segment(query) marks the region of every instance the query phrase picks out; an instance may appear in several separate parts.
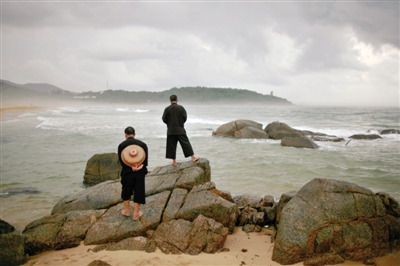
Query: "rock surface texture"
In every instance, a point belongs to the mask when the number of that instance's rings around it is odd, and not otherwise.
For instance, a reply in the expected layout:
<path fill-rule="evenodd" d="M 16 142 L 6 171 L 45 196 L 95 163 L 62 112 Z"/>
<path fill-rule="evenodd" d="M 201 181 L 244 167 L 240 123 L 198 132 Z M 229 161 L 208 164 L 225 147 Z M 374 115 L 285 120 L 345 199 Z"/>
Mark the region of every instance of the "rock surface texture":
<path fill-rule="evenodd" d="M 115 180 L 120 178 L 121 166 L 119 162 L 117 153 L 105 153 L 103 154 L 96 154 L 91 157 L 88 161 L 85 170 L 84 175 L 84 179 L 83 183 L 86 185 L 91 186 L 98 184 L 107 180 Z"/>
<path fill-rule="evenodd" d="M 299 191 L 295 195 L 283 208 L 280 214 L 278 227 L 272 259 L 284 265 L 305 261 L 305 265 L 320 263 L 317 265 L 336 264 L 345 260 L 362 261 L 366 259 L 386 255 L 400 246 L 400 210 L 398 202 L 385 193 L 374 193 L 370 190 L 349 182 L 326 179 L 313 179 Z"/>
<path fill-rule="evenodd" d="M 87 245 L 115 244 L 130 238 L 143 237 L 153 230 L 157 241 L 148 240 L 150 244 L 156 243 L 161 250 L 170 251 L 164 245 L 168 245 L 168 239 L 161 241 L 160 225 L 164 228 L 170 228 L 166 225 L 186 224 L 186 231 L 190 232 L 189 242 L 196 242 L 195 246 L 180 248 L 179 252 L 186 252 L 190 254 L 202 251 L 207 252 L 215 252 L 224 242 L 228 233 L 233 231 L 239 212 L 237 206 L 212 192 L 215 188 L 215 184 L 210 182 L 211 172 L 208 160 L 200 159 L 196 163 L 190 162 L 180 163 L 176 168 L 171 165 L 156 168 L 146 176 L 146 204 L 140 207 L 144 214 L 137 222 L 132 219 L 132 211 L 130 217 L 122 216 L 123 203 L 120 197 L 121 185 L 119 180 L 107 181 L 88 188 L 74 195 L 68 196 L 55 205 L 51 215 L 35 221 L 31 223 L 24 229 L 23 234 L 26 238 L 26 251 L 31 255 L 40 253 L 48 250 L 63 249 L 78 246 L 82 240 Z M 206 237 L 201 241 L 196 238 L 195 234 Z"/>

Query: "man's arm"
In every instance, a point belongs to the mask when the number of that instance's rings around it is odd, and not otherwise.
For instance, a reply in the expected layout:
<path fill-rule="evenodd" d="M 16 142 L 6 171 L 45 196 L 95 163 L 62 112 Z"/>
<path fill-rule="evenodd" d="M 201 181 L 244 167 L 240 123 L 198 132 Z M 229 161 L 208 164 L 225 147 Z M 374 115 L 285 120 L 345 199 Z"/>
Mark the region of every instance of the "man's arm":
<path fill-rule="evenodd" d="M 167 107 L 164 111 L 162 118 L 163 122 L 166 124 L 168 123 L 167 114 Z"/>

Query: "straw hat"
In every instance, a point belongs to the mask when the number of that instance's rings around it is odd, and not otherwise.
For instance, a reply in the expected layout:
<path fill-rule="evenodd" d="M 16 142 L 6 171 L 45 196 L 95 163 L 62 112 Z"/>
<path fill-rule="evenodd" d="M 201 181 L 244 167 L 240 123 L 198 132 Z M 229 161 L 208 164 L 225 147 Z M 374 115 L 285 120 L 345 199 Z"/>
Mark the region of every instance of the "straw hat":
<path fill-rule="evenodd" d="M 146 155 L 142 147 L 141 147 L 137 145 L 130 145 L 123 149 L 123 150 L 121 154 L 122 161 L 127 165 L 129 166 L 133 166 L 137 164 L 141 164 L 145 159 Z"/>

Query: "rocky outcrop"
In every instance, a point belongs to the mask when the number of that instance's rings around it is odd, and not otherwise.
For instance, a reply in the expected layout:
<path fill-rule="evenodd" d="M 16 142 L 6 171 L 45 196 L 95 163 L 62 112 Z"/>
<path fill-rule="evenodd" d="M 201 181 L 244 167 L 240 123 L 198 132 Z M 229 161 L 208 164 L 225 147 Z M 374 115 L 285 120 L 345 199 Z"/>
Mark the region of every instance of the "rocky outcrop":
<path fill-rule="evenodd" d="M 379 139 L 383 138 L 376 134 L 355 134 L 349 137 L 351 139 L 364 140 L 369 140 Z"/>
<path fill-rule="evenodd" d="M 107 245 L 120 242 L 126 239 L 145 236 L 152 231 L 157 232 L 159 226 L 178 220 L 183 220 L 188 224 L 198 224 L 197 218 L 204 215 L 207 219 L 201 223 L 202 227 L 212 239 L 208 239 L 206 244 L 197 239 L 196 250 L 204 244 L 204 250 L 215 251 L 216 246 L 221 246 L 221 241 L 214 245 L 210 240 L 225 239 L 225 232 L 233 232 L 236 220 L 239 213 L 237 206 L 233 203 L 222 198 L 212 192 L 216 190 L 214 183 L 210 182 L 211 172 L 208 160 L 202 158 L 195 163 L 191 161 L 179 164 L 176 168 L 171 165 L 156 168 L 146 176 L 146 204 L 141 206 L 144 215 L 137 221 L 120 214 L 124 207 L 120 198 L 121 188 L 119 181 L 107 181 L 88 188 L 75 195 L 69 196 L 57 203 L 50 216 L 44 217 L 29 224 L 22 233 L 27 238 L 26 249 L 29 255 L 37 254 L 47 250 L 62 249 L 77 246 L 82 241 L 87 245 Z M 181 252 L 194 252 L 194 248 Z M 221 233 L 222 238 L 213 235 Z M 158 243 L 153 241 L 149 240 L 149 243 Z M 198 235 L 205 233 L 199 231 Z"/>
<path fill-rule="evenodd" d="M 281 141 L 281 146 L 289 146 L 291 147 L 302 148 L 317 149 L 319 146 L 313 141 L 310 138 L 306 137 L 299 137 L 295 138 L 289 137 L 284 137 Z"/>
<path fill-rule="evenodd" d="M 262 129 L 262 124 L 256 122 L 251 120 L 236 120 L 224 124 L 217 128 L 218 129 L 211 134 L 214 136 L 233 137 L 238 138 L 270 138 Z"/>
<path fill-rule="evenodd" d="M 201 252 L 213 253 L 218 251 L 223 247 L 227 234 L 232 233 L 235 226 L 243 226 L 243 230 L 247 232 L 260 231 L 263 226 L 270 225 L 279 230 L 271 238 L 276 241 L 272 258 L 282 264 L 290 264 L 302 261 L 307 265 L 319 265 L 340 263 L 346 260 L 361 261 L 386 254 L 400 248 L 400 210 L 398 202 L 385 193 L 376 193 L 351 183 L 336 180 L 314 179 L 297 192 L 293 191 L 283 194 L 277 204 L 274 197 L 268 195 L 263 197 L 248 195 L 231 196 L 229 192 L 219 190 L 211 180 L 211 171 L 208 160 L 203 158 L 194 163 L 190 161 L 179 163 L 177 167 L 170 165 L 156 168 L 146 176 L 146 204 L 141 206 L 144 215 L 137 221 L 120 214 L 124 207 L 120 197 L 121 185 L 119 180 L 106 181 L 88 188 L 74 195 L 68 196 L 56 204 L 51 215 L 41 218 L 27 225 L 22 234 L 13 235 L 14 228 L 0 221 L 0 230 L 5 233 L 0 235 L 1 245 L 0 258 L 8 258 L 17 254 L 20 261 L 26 260 L 25 252 L 31 256 L 46 251 L 70 248 L 77 246 L 82 242 L 87 245 L 97 245 L 92 251 L 107 250 L 138 250 L 153 252 L 159 249 L 166 253 L 174 253 L 197 254 Z M 5 265 L 15 265 L 11 262 Z"/>
<path fill-rule="evenodd" d="M 312 141 L 322 141 L 339 142 L 346 140 L 343 138 L 318 132 L 314 132 L 307 130 L 300 130 L 293 128 L 286 124 L 278 121 L 275 121 L 269 124 L 262 130 L 262 124 L 251 120 L 242 120 L 237 120 L 226 123 L 217 128 L 218 129 L 211 134 L 214 136 L 219 136 L 241 138 L 257 138 L 281 140 L 285 138 L 299 139 L 299 141 L 307 136 Z M 349 137 L 351 139 L 360 139 L 369 140 L 382 138 L 376 134 L 356 134 Z M 394 129 L 385 129 L 377 131 L 382 135 L 389 134 L 400 134 L 400 130 Z M 295 146 L 299 144 L 298 140 L 296 145 L 295 143 L 292 147 L 303 147 L 303 145 Z M 313 144 L 307 144 L 306 148 L 312 148 Z"/>
<path fill-rule="evenodd" d="M 272 259 L 284 265 L 297 263 L 305 260 L 305 265 L 310 265 L 316 261 L 322 263 L 318 265 L 334 264 L 344 260 L 362 261 L 366 259 L 384 255 L 391 252 L 394 247 L 399 247 L 400 237 L 400 211 L 398 203 L 387 195 L 376 193 L 348 182 L 328 179 L 313 179 L 299 191 L 295 195 L 282 210 L 279 219 L 279 224 Z"/>
<path fill-rule="evenodd" d="M 106 153 L 102 154 L 95 154 L 88 160 L 84 174 L 83 180 L 84 185 L 92 186 L 108 180 L 115 180 L 120 178 L 121 166 L 118 159 L 118 154 L 114 153 Z"/>
<path fill-rule="evenodd" d="M 269 136 L 270 138 L 275 139 L 282 139 L 286 137 L 296 138 L 300 138 L 304 136 L 304 133 L 293 128 L 284 123 L 283 123 L 276 121 L 267 125 L 264 130 Z"/>
<path fill-rule="evenodd" d="M 152 239 L 163 252 L 167 254 L 179 254 L 184 253 L 192 255 L 196 255 L 201 252 L 210 253 L 214 253 L 220 250 L 224 244 L 229 230 L 221 224 L 212 219 L 204 217 L 203 215 L 198 215 L 196 219 L 192 222 L 183 219 L 173 220 L 161 224 L 154 233 Z"/>
<path fill-rule="evenodd" d="M 394 129 L 382 129 L 384 130 L 379 130 L 379 134 L 383 135 L 392 134 L 400 134 L 400 130 Z"/>
<path fill-rule="evenodd" d="M 262 197 L 263 198 L 250 195 L 240 195 L 233 198 L 239 209 L 239 215 L 236 222 L 236 226 L 243 226 L 243 230 L 247 232 L 260 231 L 262 226 L 269 225 L 273 225 L 275 221 L 276 215 L 276 208 L 277 206 L 273 197 L 269 195 Z"/>
<path fill-rule="evenodd" d="M 27 261 L 27 257 L 24 249 L 25 245 L 25 237 L 20 234 L 21 233 L 16 232 L 14 227 L 6 222 L 0 219 L 0 265 L 9 266 L 17 266 L 23 264 Z"/>

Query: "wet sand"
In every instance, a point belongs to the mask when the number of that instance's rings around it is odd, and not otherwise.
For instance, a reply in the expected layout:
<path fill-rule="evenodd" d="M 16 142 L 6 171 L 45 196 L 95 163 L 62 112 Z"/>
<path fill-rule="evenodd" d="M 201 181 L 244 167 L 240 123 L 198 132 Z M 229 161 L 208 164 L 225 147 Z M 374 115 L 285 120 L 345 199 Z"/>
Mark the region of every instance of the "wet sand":
<path fill-rule="evenodd" d="M 47 252 L 32 257 L 22 266 L 58 265 L 80 265 L 85 266 L 95 260 L 101 260 L 113 266 L 138 265 L 142 266 L 149 265 L 180 265 L 188 266 L 211 265 L 262 265 L 275 266 L 282 265 L 271 260 L 274 245 L 271 241 L 270 230 L 266 229 L 259 233 L 247 233 L 243 231 L 241 227 L 236 227 L 234 233 L 229 235 L 224 246 L 223 251 L 213 254 L 200 253 L 199 255 L 189 255 L 185 254 L 175 255 L 167 255 L 158 250 L 152 253 L 148 253 L 143 251 L 101 251 L 96 253 L 91 250 L 96 246 L 86 246 L 82 244 L 74 248 L 63 250 Z M 400 257 L 400 253 L 395 253 L 376 259 L 377 265 L 382 266 L 394 266 L 399 265 Z M 348 265 L 358 266 L 365 265 L 361 262 L 352 262 L 348 261 L 340 265 Z M 303 265 L 303 261 L 292 265 L 297 266 Z"/>

